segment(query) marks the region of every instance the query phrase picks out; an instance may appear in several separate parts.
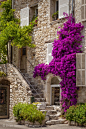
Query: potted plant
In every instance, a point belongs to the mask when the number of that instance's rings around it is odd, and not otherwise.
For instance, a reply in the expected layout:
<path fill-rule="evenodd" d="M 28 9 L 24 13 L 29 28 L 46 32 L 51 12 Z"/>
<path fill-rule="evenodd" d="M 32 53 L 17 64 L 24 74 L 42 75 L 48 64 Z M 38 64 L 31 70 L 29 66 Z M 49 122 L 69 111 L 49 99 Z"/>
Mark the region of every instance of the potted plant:
<path fill-rule="evenodd" d="M 52 17 L 55 21 L 56 19 L 57 14 L 58 16 L 58 11 L 54 13 L 53 12 Z"/>

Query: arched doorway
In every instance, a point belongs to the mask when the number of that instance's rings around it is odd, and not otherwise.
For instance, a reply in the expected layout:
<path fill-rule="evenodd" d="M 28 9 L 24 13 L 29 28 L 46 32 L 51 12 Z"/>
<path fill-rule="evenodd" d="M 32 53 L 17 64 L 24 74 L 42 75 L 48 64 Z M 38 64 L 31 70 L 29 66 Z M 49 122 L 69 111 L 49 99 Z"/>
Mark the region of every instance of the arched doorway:
<path fill-rule="evenodd" d="M 52 76 L 54 75 L 50 73 L 50 74 L 47 75 L 45 89 L 44 95 L 46 99 L 46 101 L 48 104 L 49 105 L 60 105 L 61 96 L 61 92 L 60 83 L 62 79 L 58 76 Z"/>
<path fill-rule="evenodd" d="M 2 79 L 0 82 L 0 118 L 9 118 L 9 88 L 10 82 L 7 80 Z"/>

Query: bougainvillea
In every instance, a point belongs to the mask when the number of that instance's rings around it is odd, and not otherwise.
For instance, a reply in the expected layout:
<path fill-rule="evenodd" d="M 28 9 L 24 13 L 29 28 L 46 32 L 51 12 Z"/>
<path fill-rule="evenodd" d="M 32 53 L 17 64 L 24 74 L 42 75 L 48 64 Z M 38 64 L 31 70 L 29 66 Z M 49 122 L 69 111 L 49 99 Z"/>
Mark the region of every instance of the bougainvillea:
<path fill-rule="evenodd" d="M 61 100 L 62 106 L 64 110 L 65 113 L 66 111 L 71 105 L 75 105 L 77 102 L 77 95 L 76 78 L 76 53 L 80 53 L 82 52 L 81 49 L 82 46 L 80 44 L 81 41 L 84 36 L 81 35 L 81 30 L 83 30 L 84 26 L 79 23 L 75 23 L 75 19 L 71 17 L 73 16 L 71 14 L 70 16 L 65 18 L 67 18 L 67 20 L 64 24 L 63 22 L 63 28 L 60 28 L 60 31 L 57 31 L 58 39 L 57 41 L 55 38 L 53 45 L 52 55 L 53 57 L 52 61 L 48 64 L 50 65 L 43 64 L 39 64 L 39 65 L 35 67 L 34 72 L 34 73 L 33 77 L 40 76 L 44 80 L 46 79 L 46 75 L 49 73 L 51 73 L 57 76 L 58 74 L 61 77 L 62 81 L 60 82 L 62 91 L 61 96 Z"/>

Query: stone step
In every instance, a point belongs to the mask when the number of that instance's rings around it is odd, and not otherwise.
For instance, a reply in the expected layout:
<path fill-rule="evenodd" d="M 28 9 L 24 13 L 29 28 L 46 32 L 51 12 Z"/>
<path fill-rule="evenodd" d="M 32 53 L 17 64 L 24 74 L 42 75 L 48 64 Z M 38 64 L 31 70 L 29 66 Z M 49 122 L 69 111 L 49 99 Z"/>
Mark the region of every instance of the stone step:
<path fill-rule="evenodd" d="M 32 81 L 32 78 L 30 77 L 24 77 L 27 79 L 25 80 Z"/>
<path fill-rule="evenodd" d="M 51 105 L 47 102 L 45 102 L 46 106 L 47 106 Z"/>
<path fill-rule="evenodd" d="M 53 115 L 57 114 L 57 111 L 53 110 L 39 110 L 43 112 L 43 113 L 46 112 L 46 115 Z"/>
<path fill-rule="evenodd" d="M 61 116 L 61 112 L 57 112 L 57 114 L 53 115 L 49 115 L 49 120 L 57 120 L 59 116 L 60 117 Z"/>
<path fill-rule="evenodd" d="M 31 83 L 29 84 L 34 85 L 34 82 L 32 81 L 29 82 Z"/>
<path fill-rule="evenodd" d="M 50 120 L 46 122 L 46 125 L 51 125 L 60 124 L 64 124 L 66 120 L 67 119 L 61 119 L 63 118 L 56 120 Z"/>
<path fill-rule="evenodd" d="M 60 112 L 61 111 L 61 107 L 57 105 L 51 105 L 55 108 L 53 109 Z"/>
<path fill-rule="evenodd" d="M 26 77 L 30 77 L 31 78 L 28 73 L 24 73 L 22 74 Z"/>
<path fill-rule="evenodd" d="M 47 106 L 46 105 L 45 110 L 54 110 L 54 107 L 52 106 Z"/>
<path fill-rule="evenodd" d="M 35 102 L 45 102 L 47 100 L 44 98 L 34 98 L 35 100 Z"/>
<path fill-rule="evenodd" d="M 39 87 L 33 84 L 31 84 L 31 89 L 33 87 L 35 89 L 39 89 L 40 91 L 41 87 Z"/>
<path fill-rule="evenodd" d="M 33 89 L 31 88 L 32 93 L 35 94 L 33 93 L 38 93 L 43 92 L 41 90 L 37 89 Z"/>
<path fill-rule="evenodd" d="M 39 97 L 43 98 L 44 96 L 44 94 L 42 93 L 37 93 L 39 94 L 35 93 L 32 95 L 36 98 L 41 98 Z"/>

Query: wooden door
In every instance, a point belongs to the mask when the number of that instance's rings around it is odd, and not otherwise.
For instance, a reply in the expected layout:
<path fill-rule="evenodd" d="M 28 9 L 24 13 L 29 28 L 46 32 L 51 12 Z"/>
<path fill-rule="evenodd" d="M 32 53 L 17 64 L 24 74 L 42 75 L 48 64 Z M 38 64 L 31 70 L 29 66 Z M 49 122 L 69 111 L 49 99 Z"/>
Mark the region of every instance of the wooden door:
<path fill-rule="evenodd" d="M 8 118 L 9 116 L 9 86 L 7 86 L 1 85 L 0 88 L 0 118 Z"/>
<path fill-rule="evenodd" d="M 60 105 L 60 87 L 51 87 L 51 105 Z"/>
<path fill-rule="evenodd" d="M 26 47 L 23 47 L 21 50 L 21 54 L 20 67 L 21 72 L 26 73 L 26 67 L 27 69 L 26 64 L 27 64 L 26 61 Z"/>

